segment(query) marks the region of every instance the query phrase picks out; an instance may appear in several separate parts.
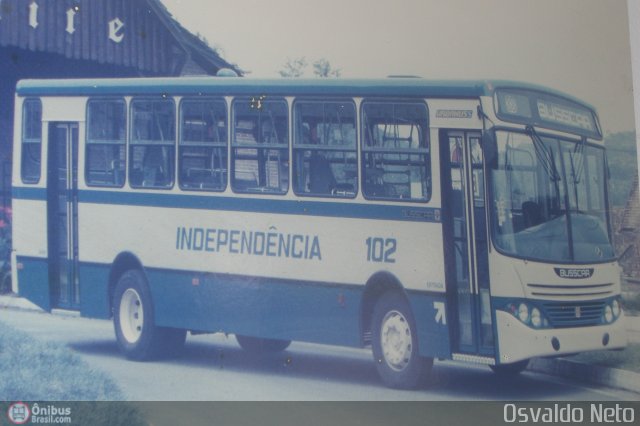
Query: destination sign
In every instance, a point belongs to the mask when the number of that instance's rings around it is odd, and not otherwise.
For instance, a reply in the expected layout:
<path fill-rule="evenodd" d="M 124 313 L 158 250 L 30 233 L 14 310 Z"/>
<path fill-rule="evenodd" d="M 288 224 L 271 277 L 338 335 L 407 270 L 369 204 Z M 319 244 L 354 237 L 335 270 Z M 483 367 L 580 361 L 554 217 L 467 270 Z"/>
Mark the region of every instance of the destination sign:
<path fill-rule="evenodd" d="M 562 97 L 534 90 L 514 89 L 497 89 L 496 94 L 496 114 L 502 120 L 537 126 L 550 129 L 564 131 L 588 137 L 601 138 L 601 134 L 596 119 L 594 111 L 589 108 L 578 103 Z"/>
<path fill-rule="evenodd" d="M 557 104 L 552 102 L 538 99 L 537 103 L 539 116 L 542 120 L 551 121 L 561 124 L 574 127 L 579 127 L 592 132 L 596 131 L 595 125 L 592 114 L 579 109 Z"/>

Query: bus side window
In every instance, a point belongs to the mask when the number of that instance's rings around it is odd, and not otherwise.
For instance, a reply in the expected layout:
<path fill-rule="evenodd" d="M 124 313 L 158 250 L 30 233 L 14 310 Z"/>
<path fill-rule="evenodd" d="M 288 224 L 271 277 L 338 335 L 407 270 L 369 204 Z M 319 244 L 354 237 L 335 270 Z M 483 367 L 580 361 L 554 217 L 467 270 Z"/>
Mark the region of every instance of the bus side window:
<path fill-rule="evenodd" d="M 35 183 L 39 182 L 41 175 L 41 156 L 42 134 L 42 105 L 39 99 L 26 99 L 23 105 L 21 159 L 21 178 L 24 183 Z"/>
<path fill-rule="evenodd" d="M 297 101 L 294 105 L 295 128 L 293 149 L 294 191 L 299 195 L 351 198 L 355 197 L 358 188 L 357 175 L 357 168 L 355 106 L 351 101 L 340 102 L 330 101 Z"/>
<path fill-rule="evenodd" d="M 289 183 L 289 166 L 288 105 L 284 99 L 261 98 L 236 98 L 233 103 L 233 131 L 231 149 L 231 159 L 232 171 L 231 184 L 234 192 L 247 193 L 284 194 L 288 191 Z"/>
<path fill-rule="evenodd" d="M 131 134 L 129 175 L 131 187 L 160 188 L 169 188 L 173 186 L 174 178 L 174 164 L 176 135 L 175 126 L 175 106 L 172 99 L 134 99 L 131 103 Z"/>
<path fill-rule="evenodd" d="M 88 185 L 97 186 L 120 187 L 124 185 L 126 165 L 126 103 L 121 99 L 90 99 L 87 106 L 87 127 L 86 148 L 85 179 Z"/>
<path fill-rule="evenodd" d="M 183 99 L 180 109 L 179 175 L 179 184 L 182 189 L 195 190 L 224 191 L 227 186 L 227 110 L 225 101 L 221 99 L 214 99 L 198 98 L 196 99 Z"/>
<path fill-rule="evenodd" d="M 371 199 L 418 201 L 428 201 L 431 191 L 430 166 L 430 150 L 428 136 L 428 119 L 427 108 L 424 103 L 410 102 L 374 102 L 365 100 L 362 111 L 363 141 L 362 151 L 363 191 L 365 197 Z"/>

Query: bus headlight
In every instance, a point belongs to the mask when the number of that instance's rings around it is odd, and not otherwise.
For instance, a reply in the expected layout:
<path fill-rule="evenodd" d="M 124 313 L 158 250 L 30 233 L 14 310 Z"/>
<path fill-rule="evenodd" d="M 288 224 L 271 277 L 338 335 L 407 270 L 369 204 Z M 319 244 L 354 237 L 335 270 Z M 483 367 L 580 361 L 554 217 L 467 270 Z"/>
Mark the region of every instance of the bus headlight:
<path fill-rule="evenodd" d="M 518 307 L 518 317 L 520 321 L 526 324 L 528 322 L 529 318 L 529 311 L 528 307 L 525 303 L 521 303 Z"/>
<path fill-rule="evenodd" d="M 621 312 L 620 302 L 616 299 L 614 299 L 611 306 L 612 306 L 612 311 L 614 318 L 618 318 L 620 316 Z"/>
<path fill-rule="evenodd" d="M 531 311 L 531 319 L 530 319 L 532 327 L 539 328 L 542 324 L 542 319 L 540 311 L 536 308 L 534 307 Z"/>
<path fill-rule="evenodd" d="M 604 311 L 604 319 L 606 323 L 610 323 L 612 322 L 614 318 L 613 314 L 613 310 L 611 306 L 610 305 L 606 305 Z"/>
<path fill-rule="evenodd" d="M 519 321 L 528 326 L 536 329 L 549 328 L 550 324 L 541 310 L 534 305 L 525 301 L 515 301 L 507 304 L 503 309 L 505 310 L 518 319 Z"/>

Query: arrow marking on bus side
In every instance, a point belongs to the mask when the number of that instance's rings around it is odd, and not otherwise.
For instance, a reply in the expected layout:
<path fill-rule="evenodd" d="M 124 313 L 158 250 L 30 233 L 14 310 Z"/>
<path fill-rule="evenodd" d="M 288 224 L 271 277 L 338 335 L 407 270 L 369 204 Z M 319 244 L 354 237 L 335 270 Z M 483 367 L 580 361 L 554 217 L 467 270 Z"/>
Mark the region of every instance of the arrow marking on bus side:
<path fill-rule="evenodd" d="M 435 319 L 436 323 L 441 323 L 446 326 L 445 306 L 444 302 L 433 302 L 433 305 L 436 310 L 436 312 Z"/>

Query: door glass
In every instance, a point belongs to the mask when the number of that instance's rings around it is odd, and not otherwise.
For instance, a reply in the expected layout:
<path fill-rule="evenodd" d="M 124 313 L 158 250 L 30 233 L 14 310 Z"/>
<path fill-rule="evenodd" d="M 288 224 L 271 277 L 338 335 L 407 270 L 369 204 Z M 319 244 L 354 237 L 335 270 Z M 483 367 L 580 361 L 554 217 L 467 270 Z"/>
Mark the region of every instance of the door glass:
<path fill-rule="evenodd" d="M 55 301 L 53 306 L 67 308 L 75 308 L 79 306 L 79 286 L 77 270 L 78 254 L 77 235 L 78 231 L 77 210 L 77 159 L 78 129 L 77 125 L 65 124 L 51 124 L 49 150 L 49 188 L 48 192 L 49 208 L 49 237 L 50 259 L 50 274 Z"/>
<path fill-rule="evenodd" d="M 451 252 L 448 258 L 451 283 L 453 290 L 451 296 L 455 298 L 457 323 L 454 329 L 457 349 L 465 353 L 492 354 L 493 344 L 488 261 L 488 252 L 485 203 L 485 188 L 483 164 L 483 155 L 479 135 L 466 133 L 450 133 L 447 138 L 449 158 L 450 188 L 446 191 L 450 207 L 449 230 Z"/>
<path fill-rule="evenodd" d="M 52 266 L 57 276 L 58 286 L 58 300 L 59 304 L 65 304 L 69 303 L 69 297 L 68 262 L 68 218 L 67 190 L 68 182 L 67 155 L 67 131 L 66 127 L 56 126 L 53 131 L 54 137 L 52 141 L 53 157 L 55 164 L 51 165 L 55 174 L 51 190 L 56 193 L 52 199 L 55 203 L 54 209 L 56 212 L 57 229 L 53 230 L 53 234 L 57 240 L 56 248 L 58 253 L 52 258 L 56 263 Z"/>
<path fill-rule="evenodd" d="M 78 264 L 79 253 L 78 246 L 78 206 L 77 199 L 78 177 L 78 127 L 74 125 L 70 128 L 71 132 L 71 149 L 69 150 L 71 157 L 68 166 L 72 169 L 71 178 L 71 183 L 68 202 L 70 203 L 70 208 L 72 216 L 71 227 L 72 233 L 70 237 L 72 242 L 71 246 L 72 252 L 69 275 L 71 277 L 70 281 L 74 284 L 70 294 L 74 307 L 78 307 L 80 302 Z"/>
<path fill-rule="evenodd" d="M 469 137 L 469 142 L 471 157 L 471 166 L 472 172 L 474 220 L 475 236 L 475 252 L 479 298 L 478 302 L 480 315 L 480 337 L 479 341 L 481 346 L 491 346 L 493 345 L 489 282 L 488 259 L 488 247 L 486 225 L 485 196 L 484 174 L 483 167 L 483 157 L 479 137 Z"/>
<path fill-rule="evenodd" d="M 458 310 L 458 345 L 463 346 L 473 345 L 472 320 L 472 311 L 469 272 L 469 263 L 467 233 L 467 219 L 465 203 L 465 183 L 463 171 L 463 136 L 450 136 L 448 140 L 450 157 L 451 183 L 450 199 L 451 203 L 454 253 L 456 298 Z"/>

